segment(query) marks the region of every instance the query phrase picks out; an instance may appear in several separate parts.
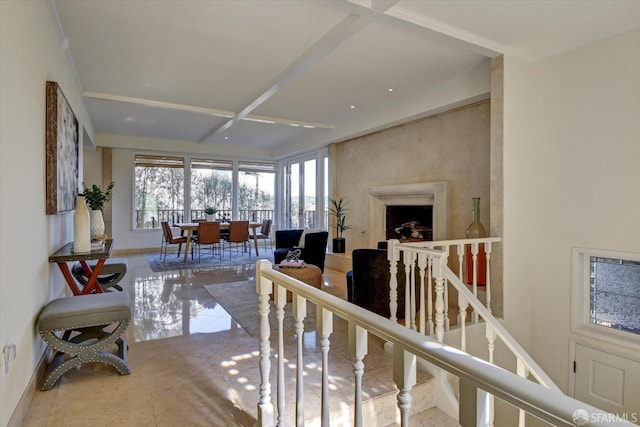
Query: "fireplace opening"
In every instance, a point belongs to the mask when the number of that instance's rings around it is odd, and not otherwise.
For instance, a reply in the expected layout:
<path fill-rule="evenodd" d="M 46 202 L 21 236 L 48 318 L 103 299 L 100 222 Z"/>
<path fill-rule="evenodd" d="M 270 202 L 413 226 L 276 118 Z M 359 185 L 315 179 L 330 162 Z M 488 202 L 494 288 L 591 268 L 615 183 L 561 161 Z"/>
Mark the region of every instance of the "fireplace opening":
<path fill-rule="evenodd" d="M 429 205 L 425 206 L 402 206 L 386 205 L 386 239 L 397 239 L 402 242 L 429 241 L 433 241 L 433 206 Z"/>

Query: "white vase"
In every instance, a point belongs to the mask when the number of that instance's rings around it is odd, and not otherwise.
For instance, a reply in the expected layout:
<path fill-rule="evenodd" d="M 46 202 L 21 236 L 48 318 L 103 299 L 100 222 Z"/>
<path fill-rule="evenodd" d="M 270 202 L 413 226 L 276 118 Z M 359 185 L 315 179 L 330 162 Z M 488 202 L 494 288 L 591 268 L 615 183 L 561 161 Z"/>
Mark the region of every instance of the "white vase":
<path fill-rule="evenodd" d="M 214 222 L 215 220 L 215 215 L 213 214 L 206 214 L 206 221 L 209 222 Z"/>
<path fill-rule="evenodd" d="M 86 253 L 91 252 L 90 220 L 90 215 L 86 203 L 84 195 L 79 195 L 77 198 L 76 208 L 73 215 L 74 227 L 74 234 L 73 251 L 77 253 Z"/>
<path fill-rule="evenodd" d="M 103 236 L 105 231 L 105 226 L 104 222 L 103 213 L 101 210 L 90 210 L 90 230 L 91 238 L 95 239 L 99 238 Z"/>

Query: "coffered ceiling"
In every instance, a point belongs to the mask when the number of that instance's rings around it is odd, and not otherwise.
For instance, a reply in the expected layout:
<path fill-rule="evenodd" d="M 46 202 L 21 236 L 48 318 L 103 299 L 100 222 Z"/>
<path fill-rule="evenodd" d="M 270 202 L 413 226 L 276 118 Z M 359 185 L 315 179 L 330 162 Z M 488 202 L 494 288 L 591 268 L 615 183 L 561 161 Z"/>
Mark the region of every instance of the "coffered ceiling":
<path fill-rule="evenodd" d="M 532 62 L 640 25 L 640 1 L 446 1 L 380 0 L 354 1 L 332 0 L 166 0 L 158 1 L 50 0 L 83 93 L 83 98 L 96 132 L 195 142 L 213 147 L 220 144 L 238 147 L 267 149 L 276 157 L 371 132 L 489 96 L 489 59 L 504 53 Z"/>

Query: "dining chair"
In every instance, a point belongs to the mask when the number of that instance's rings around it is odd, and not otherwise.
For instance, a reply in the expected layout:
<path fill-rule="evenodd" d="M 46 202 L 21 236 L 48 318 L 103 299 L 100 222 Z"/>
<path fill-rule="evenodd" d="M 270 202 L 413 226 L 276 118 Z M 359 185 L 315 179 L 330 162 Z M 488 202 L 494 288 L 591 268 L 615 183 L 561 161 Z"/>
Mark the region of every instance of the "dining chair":
<path fill-rule="evenodd" d="M 203 245 L 211 245 L 211 249 L 212 257 L 215 253 L 215 249 L 217 244 L 220 259 L 221 261 L 222 254 L 220 246 L 220 222 L 198 222 L 198 231 L 197 236 L 192 240 L 196 243 L 198 252 L 198 260 L 201 261 L 201 250 Z"/>
<path fill-rule="evenodd" d="M 192 219 L 192 221 L 190 222 L 197 223 L 204 222 L 207 220 L 205 219 Z M 196 238 L 194 237 L 198 235 L 198 230 L 193 230 L 192 233 L 192 238 Z"/>
<path fill-rule="evenodd" d="M 231 221 L 229 224 L 229 236 L 224 240 L 228 243 L 230 259 L 231 259 L 231 249 L 234 244 L 236 248 L 242 246 L 243 252 L 247 250 L 247 244 L 249 241 L 249 221 Z M 249 258 L 251 255 L 251 249 L 249 246 Z M 238 249 L 236 252 L 240 252 Z"/>
<path fill-rule="evenodd" d="M 272 219 L 265 219 L 262 223 L 259 233 L 256 233 L 255 240 L 263 240 L 265 251 L 267 248 L 267 240 L 269 243 L 269 245 L 272 249 L 272 242 L 270 236 L 270 231 L 272 223 Z M 253 233 L 249 237 L 252 241 L 254 238 Z"/>
<path fill-rule="evenodd" d="M 168 245 L 173 244 L 178 244 L 178 252 L 177 256 L 179 257 L 181 252 L 181 247 L 184 242 L 186 245 L 187 237 L 185 236 L 174 236 L 172 229 L 167 221 L 163 221 L 161 224 L 163 231 L 163 238 L 161 244 L 161 251 L 160 256 L 162 257 L 164 250 L 164 255 L 163 262 L 166 261 L 166 257 Z"/>

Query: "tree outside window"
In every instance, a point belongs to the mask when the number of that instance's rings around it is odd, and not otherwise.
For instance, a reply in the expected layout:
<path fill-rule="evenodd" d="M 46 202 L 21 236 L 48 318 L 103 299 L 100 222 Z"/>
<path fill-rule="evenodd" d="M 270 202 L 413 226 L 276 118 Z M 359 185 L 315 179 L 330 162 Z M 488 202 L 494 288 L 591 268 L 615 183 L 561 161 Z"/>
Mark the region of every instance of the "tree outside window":
<path fill-rule="evenodd" d="M 191 167 L 191 215 L 192 219 L 205 218 L 204 209 L 210 207 L 217 209 L 217 214 L 220 219 L 229 219 L 232 217 L 233 185 L 232 179 L 233 161 L 228 161 L 205 159 L 199 159 L 193 158 L 190 163 Z"/>
<path fill-rule="evenodd" d="M 273 213 L 275 206 L 275 197 L 274 193 L 275 183 L 275 164 L 261 163 L 239 162 L 239 204 L 238 211 L 239 219 L 257 222 L 261 222 L 265 219 L 273 219 Z"/>
<path fill-rule="evenodd" d="M 181 157 L 136 155 L 135 160 L 135 188 L 134 197 L 135 201 L 134 226 L 139 229 L 159 228 L 161 221 L 181 222 L 184 215 L 184 161 Z"/>
<path fill-rule="evenodd" d="M 238 162 L 238 189 L 233 188 L 234 161 L 222 160 L 191 158 L 188 164 L 191 178 L 187 188 L 190 204 L 185 211 L 185 160 L 181 157 L 154 155 L 135 155 L 135 184 L 134 197 L 135 201 L 134 224 L 135 229 L 146 229 L 159 228 L 162 221 L 173 223 L 205 218 L 204 210 L 208 207 L 215 208 L 219 219 L 230 220 L 234 215 L 234 189 L 238 194 L 237 219 L 249 220 L 259 222 L 265 219 L 272 219 L 275 206 L 274 186 L 275 182 L 275 163 Z"/>

